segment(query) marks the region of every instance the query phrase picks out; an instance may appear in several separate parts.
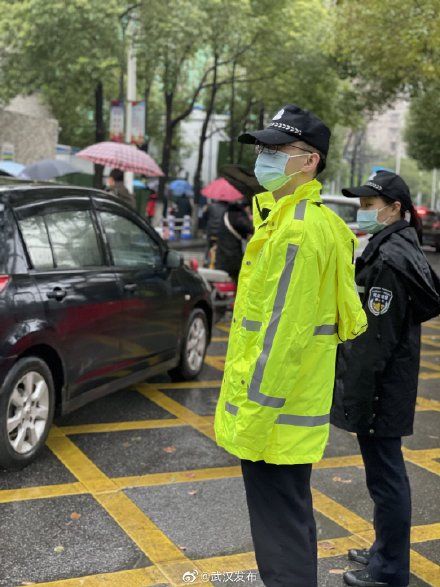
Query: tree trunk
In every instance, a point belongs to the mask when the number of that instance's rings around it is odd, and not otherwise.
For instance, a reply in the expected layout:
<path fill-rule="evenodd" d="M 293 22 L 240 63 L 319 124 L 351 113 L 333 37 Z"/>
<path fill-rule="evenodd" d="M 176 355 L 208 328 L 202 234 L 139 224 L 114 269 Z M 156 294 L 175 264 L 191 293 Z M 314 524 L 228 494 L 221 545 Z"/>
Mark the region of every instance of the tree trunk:
<path fill-rule="evenodd" d="M 96 142 L 100 142 L 104 141 L 106 132 L 105 128 L 103 112 L 103 104 L 104 100 L 103 91 L 103 84 L 100 80 L 95 87 L 95 138 Z M 94 179 L 93 184 L 95 188 L 102 189 L 103 187 L 103 176 L 104 166 L 99 164 L 94 164 Z"/>
<path fill-rule="evenodd" d="M 163 199 L 165 192 L 165 184 L 168 179 L 170 168 L 172 143 L 173 137 L 173 131 L 174 129 L 172 117 L 174 93 L 165 91 L 165 104 L 166 108 L 165 125 L 165 134 L 162 152 L 162 159 L 161 166 L 164 176 L 159 178 L 159 189 L 158 193 L 159 201 Z"/>
<path fill-rule="evenodd" d="M 144 149 L 145 152 L 148 152 L 150 139 L 149 130 L 149 100 L 151 88 L 151 82 L 145 88 L 144 94 L 145 106 L 145 121 L 144 132 L 145 136 Z"/>
<path fill-rule="evenodd" d="M 259 130 L 264 129 L 264 128 L 265 107 L 263 101 L 260 105 L 259 114 L 259 119 L 258 128 Z"/>
<path fill-rule="evenodd" d="M 193 234 L 197 234 L 198 214 L 198 208 L 200 197 L 200 191 L 202 187 L 202 183 L 201 179 L 204 156 L 204 148 L 207 138 L 207 133 L 210 121 L 214 108 L 215 101 L 218 88 L 217 84 L 218 66 L 218 56 L 214 55 L 214 66 L 212 78 L 212 82 L 208 105 L 207 106 L 199 140 L 198 157 L 196 169 L 194 176 L 194 186 L 195 204 L 193 212 Z"/>
<path fill-rule="evenodd" d="M 246 132 L 247 129 L 248 119 L 251 112 L 254 101 L 253 103 L 253 100 L 251 95 L 248 99 L 248 100 L 243 118 L 242 133 Z M 243 157 L 244 143 L 240 143 L 239 146 L 238 157 L 237 161 L 240 165 Z"/>
<path fill-rule="evenodd" d="M 236 61 L 234 61 L 232 68 L 231 85 L 230 108 L 229 107 L 230 113 L 229 136 L 229 161 L 231 164 L 235 162 L 235 136 L 236 132 L 235 125 L 235 85 Z"/>

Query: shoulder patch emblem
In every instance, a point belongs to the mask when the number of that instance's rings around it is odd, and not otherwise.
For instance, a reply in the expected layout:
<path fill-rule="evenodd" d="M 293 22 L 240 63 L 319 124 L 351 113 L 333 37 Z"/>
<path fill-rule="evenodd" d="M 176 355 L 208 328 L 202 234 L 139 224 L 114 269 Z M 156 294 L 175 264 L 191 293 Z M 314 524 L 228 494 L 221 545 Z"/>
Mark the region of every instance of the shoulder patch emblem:
<path fill-rule="evenodd" d="M 368 300 L 368 307 L 372 314 L 376 316 L 383 315 L 389 310 L 393 296 L 393 292 L 387 289 L 379 287 L 372 287 L 370 290 Z"/>

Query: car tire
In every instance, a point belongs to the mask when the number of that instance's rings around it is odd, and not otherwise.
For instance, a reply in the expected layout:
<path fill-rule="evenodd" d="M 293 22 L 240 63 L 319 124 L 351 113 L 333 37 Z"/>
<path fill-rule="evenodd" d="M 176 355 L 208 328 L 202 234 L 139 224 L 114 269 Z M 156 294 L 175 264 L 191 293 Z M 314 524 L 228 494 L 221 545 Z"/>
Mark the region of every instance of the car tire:
<path fill-rule="evenodd" d="M 202 309 L 196 308 L 191 313 L 187 322 L 184 339 L 182 345 L 179 365 L 169 373 L 174 380 L 182 379 L 185 380 L 191 380 L 198 376 L 202 368 L 208 345 L 208 322 L 206 314 Z"/>
<path fill-rule="evenodd" d="M 32 463 L 44 446 L 53 419 L 55 403 L 55 392 L 52 374 L 47 364 L 38 357 L 26 357 L 17 361 L 7 375 L 1 390 L 0 401 L 0 468 L 12 470 L 19 470 Z"/>

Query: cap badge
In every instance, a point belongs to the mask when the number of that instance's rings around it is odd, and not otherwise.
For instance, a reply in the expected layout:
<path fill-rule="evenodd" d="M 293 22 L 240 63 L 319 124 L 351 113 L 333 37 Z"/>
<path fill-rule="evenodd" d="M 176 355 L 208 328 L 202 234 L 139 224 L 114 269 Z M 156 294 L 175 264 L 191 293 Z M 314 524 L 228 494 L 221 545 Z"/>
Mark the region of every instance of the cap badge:
<path fill-rule="evenodd" d="M 365 185 L 373 188 L 379 191 L 381 191 L 383 189 L 382 186 L 379 185 L 371 181 L 368 181 Z"/>
<path fill-rule="evenodd" d="M 281 119 L 284 113 L 284 109 L 282 109 L 278 111 L 275 115 L 272 120 L 277 120 Z"/>

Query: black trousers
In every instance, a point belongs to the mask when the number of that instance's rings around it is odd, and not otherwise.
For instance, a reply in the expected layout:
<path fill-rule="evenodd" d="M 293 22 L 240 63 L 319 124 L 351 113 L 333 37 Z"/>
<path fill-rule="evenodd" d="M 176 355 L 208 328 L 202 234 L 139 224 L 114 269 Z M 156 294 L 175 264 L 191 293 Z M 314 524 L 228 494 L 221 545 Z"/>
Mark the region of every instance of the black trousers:
<path fill-rule="evenodd" d="M 254 462 L 242 459 L 241 464 L 246 493 L 252 535 L 257 563 L 262 580 L 267 587 L 317 587 L 317 558 L 316 527 L 313 514 L 310 478 L 312 468 L 311 464 L 295 465 L 275 465 L 260 461 Z"/>
<path fill-rule="evenodd" d="M 376 539 L 370 550 L 371 556 L 368 568 L 372 576 L 378 581 L 385 582 L 394 587 L 405 587 L 409 582 L 411 511 L 411 497 L 410 486 L 401 449 L 401 438 L 372 437 L 357 435 L 365 467 L 367 487 L 374 504 L 374 524 Z"/>

